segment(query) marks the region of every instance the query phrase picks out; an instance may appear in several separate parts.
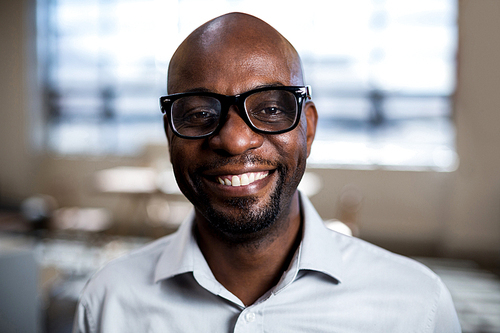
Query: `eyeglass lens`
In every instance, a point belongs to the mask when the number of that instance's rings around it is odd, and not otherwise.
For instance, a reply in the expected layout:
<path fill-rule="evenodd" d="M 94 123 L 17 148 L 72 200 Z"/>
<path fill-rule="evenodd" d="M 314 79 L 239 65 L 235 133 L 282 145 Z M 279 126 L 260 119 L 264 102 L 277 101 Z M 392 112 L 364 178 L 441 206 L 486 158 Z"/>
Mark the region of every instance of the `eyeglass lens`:
<path fill-rule="evenodd" d="M 294 125 L 296 119 L 298 107 L 296 97 L 292 92 L 283 90 L 266 90 L 249 95 L 244 102 L 245 111 L 252 125 L 259 130 L 267 132 L 274 132 L 286 130 Z M 175 130 L 180 134 L 186 136 L 201 136 L 213 132 L 219 124 L 222 111 L 222 103 L 215 97 L 199 95 L 201 96 L 189 96 L 180 98 L 173 102 L 172 107 L 172 120 Z"/>

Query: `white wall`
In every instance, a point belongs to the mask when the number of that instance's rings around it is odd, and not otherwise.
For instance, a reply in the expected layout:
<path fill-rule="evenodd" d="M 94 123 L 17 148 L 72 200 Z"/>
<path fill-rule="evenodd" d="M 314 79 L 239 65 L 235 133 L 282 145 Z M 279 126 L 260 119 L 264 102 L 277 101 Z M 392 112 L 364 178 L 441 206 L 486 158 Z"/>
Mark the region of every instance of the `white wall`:
<path fill-rule="evenodd" d="M 459 28 L 458 81 L 455 112 L 457 131 L 457 146 L 461 164 L 457 172 L 413 172 L 378 170 L 313 170 L 322 176 L 325 186 L 321 193 L 312 198 L 323 218 L 334 218 L 337 213 L 338 196 L 343 185 L 356 184 L 364 198 L 359 216 L 362 237 L 401 252 L 471 257 L 491 263 L 500 264 L 500 171 L 500 98 L 500 37 L 500 0 L 460 0 L 459 5 Z M 26 101 L 29 91 L 25 82 L 28 69 L 25 42 L 28 29 L 23 22 L 23 2 L 11 0 L 0 2 L 0 31 L 1 35 L 0 64 L 0 157 L 0 200 L 18 201 L 31 192 L 40 191 L 54 195 L 65 205 L 81 205 L 86 206 L 107 205 L 110 201 L 96 195 L 89 187 L 89 179 L 95 170 L 116 165 L 139 163 L 128 159 L 93 160 L 87 159 L 59 159 L 47 156 L 39 164 L 28 147 L 32 127 L 27 120 Z"/>

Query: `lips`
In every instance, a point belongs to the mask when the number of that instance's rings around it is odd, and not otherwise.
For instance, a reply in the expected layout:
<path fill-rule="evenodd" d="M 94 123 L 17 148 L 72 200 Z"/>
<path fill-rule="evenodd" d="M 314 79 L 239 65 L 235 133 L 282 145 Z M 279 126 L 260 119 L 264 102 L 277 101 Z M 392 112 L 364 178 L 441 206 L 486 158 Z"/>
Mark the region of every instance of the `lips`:
<path fill-rule="evenodd" d="M 230 175 L 218 176 L 217 180 L 221 185 L 237 187 L 238 186 L 246 186 L 251 184 L 268 176 L 270 171 L 263 171 L 261 172 L 251 172 L 234 175 Z"/>

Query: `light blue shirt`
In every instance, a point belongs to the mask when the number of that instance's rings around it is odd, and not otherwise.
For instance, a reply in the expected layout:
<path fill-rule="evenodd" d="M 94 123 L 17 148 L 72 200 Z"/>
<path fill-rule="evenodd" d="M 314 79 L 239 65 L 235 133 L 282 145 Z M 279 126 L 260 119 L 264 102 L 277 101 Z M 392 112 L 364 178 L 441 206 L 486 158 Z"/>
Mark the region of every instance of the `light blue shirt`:
<path fill-rule="evenodd" d="M 426 267 L 410 259 L 394 254 L 356 238 L 346 236 L 327 229 L 308 199 L 301 194 L 301 204 L 304 220 L 303 239 L 288 269 L 276 285 L 252 305 L 247 307 L 215 279 L 197 244 L 192 232 L 193 216 L 184 222 L 176 233 L 158 240 L 105 266 L 89 281 L 80 299 L 75 320 L 74 332 L 134 333 L 153 332 L 295 332 L 390 333 L 431 332 L 450 333 L 461 332 L 455 309 L 448 291 L 440 279 Z"/>

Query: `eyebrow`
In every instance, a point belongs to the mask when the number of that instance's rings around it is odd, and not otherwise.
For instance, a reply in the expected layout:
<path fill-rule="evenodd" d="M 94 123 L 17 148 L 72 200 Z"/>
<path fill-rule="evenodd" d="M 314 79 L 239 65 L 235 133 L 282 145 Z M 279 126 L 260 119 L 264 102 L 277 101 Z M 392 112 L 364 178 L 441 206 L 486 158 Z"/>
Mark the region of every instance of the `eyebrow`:
<path fill-rule="evenodd" d="M 272 82 L 274 83 L 258 85 L 248 90 L 236 95 L 239 95 L 248 91 L 251 91 L 256 89 L 265 88 L 278 87 L 285 86 L 285 85 L 279 82 Z M 213 93 L 215 92 L 207 88 L 201 87 L 197 87 L 195 88 L 194 88 L 184 91 L 184 93 L 201 92 L 206 93 L 204 92 Z"/>
<path fill-rule="evenodd" d="M 201 87 L 196 87 L 198 88 L 194 88 L 181 92 L 184 93 L 201 92 L 207 92 L 211 93 L 214 92 L 209 89 Z"/>

